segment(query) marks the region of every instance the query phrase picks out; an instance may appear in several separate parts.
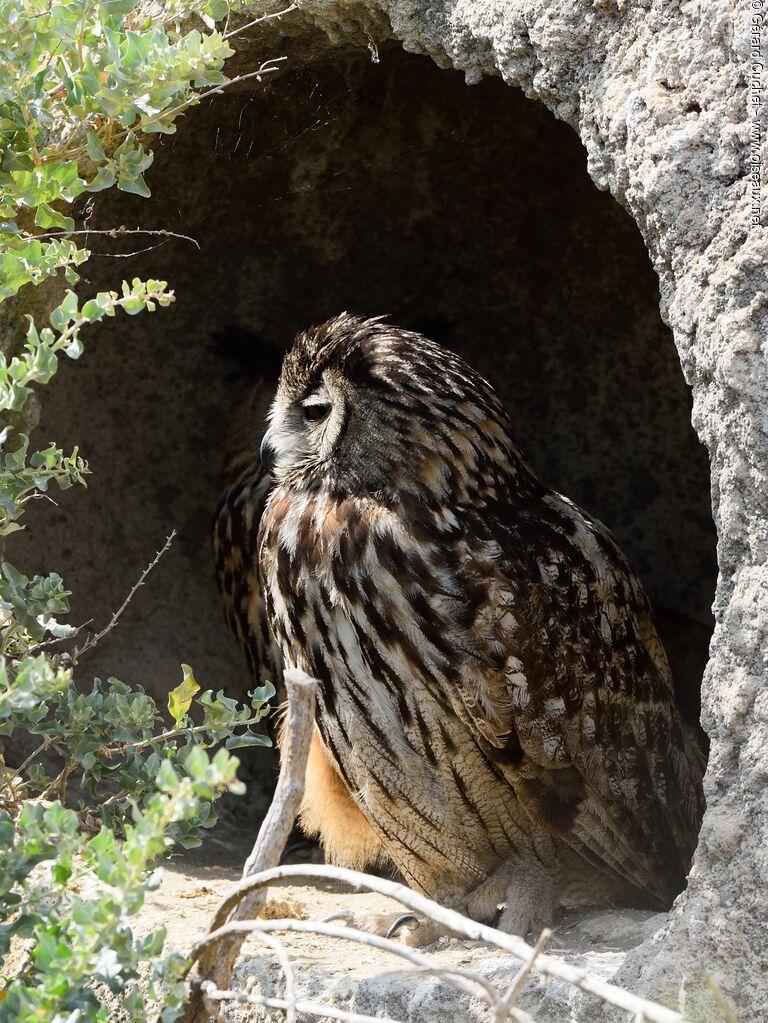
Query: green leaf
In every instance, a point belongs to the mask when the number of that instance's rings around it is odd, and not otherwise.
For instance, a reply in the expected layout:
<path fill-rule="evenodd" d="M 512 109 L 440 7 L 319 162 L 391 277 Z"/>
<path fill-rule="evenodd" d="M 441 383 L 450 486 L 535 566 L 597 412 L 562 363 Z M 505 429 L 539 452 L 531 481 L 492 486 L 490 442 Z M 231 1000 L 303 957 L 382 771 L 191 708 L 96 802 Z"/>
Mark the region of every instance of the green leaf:
<path fill-rule="evenodd" d="M 79 315 L 88 322 L 94 322 L 103 318 L 105 311 L 102 305 L 95 299 L 89 299 L 83 306 Z"/>
<path fill-rule="evenodd" d="M 247 693 L 254 708 L 259 710 L 262 705 L 270 700 L 274 697 L 276 691 L 274 686 L 271 682 L 266 681 L 263 686 L 255 688 Z"/>
<path fill-rule="evenodd" d="M 183 727 L 184 721 L 194 699 L 195 694 L 200 690 L 200 686 L 195 679 L 191 666 L 182 663 L 183 682 L 168 694 L 168 709 L 178 729 Z"/>
<path fill-rule="evenodd" d="M 73 291 L 68 290 L 63 301 L 50 314 L 50 322 L 52 327 L 56 330 L 60 331 L 64 330 L 77 315 L 78 307 L 77 295 Z"/>
<path fill-rule="evenodd" d="M 150 198 L 151 194 L 142 174 L 138 172 L 134 174 L 128 173 L 121 174 L 118 180 L 117 186 L 119 190 L 135 194 L 145 198 Z"/>
<path fill-rule="evenodd" d="M 35 225 L 45 228 L 60 228 L 68 232 L 74 231 L 75 223 L 73 218 L 62 215 L 52 208 L 46 203 L 41 203 L 36 210 Z"/>
<path fill-rule="evenodd" d="M 256 746 L 265 747 L 272 747 L 272 742 L 268 736 L 255 733 L 246 733 L 240 736 L 234 735 L 229 737 L 225 742 L 226 749 L 233 749 Z"/>
<path fill-rule="evenodd" d="M 116 180 L 116 174 L 114 168 L 110 165 L 101 166 L 96 175 L 87 183 L 87 191 L 95 192 L 103 190 L 113 186 Z"/>

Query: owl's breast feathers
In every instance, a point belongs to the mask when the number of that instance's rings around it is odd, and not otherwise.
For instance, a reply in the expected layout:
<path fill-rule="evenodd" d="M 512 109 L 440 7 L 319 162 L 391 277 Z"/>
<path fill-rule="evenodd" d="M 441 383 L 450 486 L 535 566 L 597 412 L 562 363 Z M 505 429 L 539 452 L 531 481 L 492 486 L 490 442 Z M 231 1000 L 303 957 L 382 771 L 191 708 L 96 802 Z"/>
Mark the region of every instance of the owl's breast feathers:
<path fill-rule="evenodd" d="M 334 714 L 345 701 L 358 716 L 366 714 L 366 687 L 374 680 L 392 690 L 392 705 L 405 714 L 403 695 L 419 691 L 465 723 L 467 736 L 502 773 L 531 819 L 559 837 L 596 867 L 650 899 L 666 903 L 681 889 L 693 850 L 702 807 L 700 769 L 676 710 L 670 673 L 645 596 L 607 530 L 562 496 L 536 486 L 521 496 L 445 508 L 425 503 L 336 496 L 322 489 L 297 494 L 277 487 L 269 499 L 259 533 L 261 568 L 270 619 L 287 663 L 296 663 L 323 681 L 323 705 Z"/>

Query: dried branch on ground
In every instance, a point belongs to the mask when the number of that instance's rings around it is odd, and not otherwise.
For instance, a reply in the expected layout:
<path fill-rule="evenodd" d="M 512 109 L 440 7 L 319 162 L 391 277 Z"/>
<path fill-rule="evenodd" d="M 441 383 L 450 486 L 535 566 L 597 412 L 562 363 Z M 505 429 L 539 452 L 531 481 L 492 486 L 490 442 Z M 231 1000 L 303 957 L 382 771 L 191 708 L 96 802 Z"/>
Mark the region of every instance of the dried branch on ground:
<path fill-rule="evenodd" d="M 286 738 L 281 749 L 281 767 L 275 794 L 252 851 L 244 867 L 244 877 L 257 871 L 262 871 L 279 863 L 298 812 L 303 794 L 307 760 L 314 719 L 316 681 L 300 671 L 286 668 L 284 679 L 288 702 L 288 715 L 285 733 Z M 182 1023 L 207 1023 L 211 1010 L 209 985 L 204 989 L 199 980 L 211 981 L 217 991 L 229 985 L 236 960 L 246 936 L 243 932 L 232 931 L 220 942 L 213 943 L 209 949 L 203 949 L 192 960 L 197 963 L 197 979 L 192 981 L 190 997 Z M 266 891 L 260 886 L 253 886 L 230 908 L 216 913 L 211 929 L 216 931 L 227 919 L 242 920 L 249 915 L 257 917 L 266 900 Z M 295 1004 L 286 1011 L 288 1023 L 295 1019 Z"/>

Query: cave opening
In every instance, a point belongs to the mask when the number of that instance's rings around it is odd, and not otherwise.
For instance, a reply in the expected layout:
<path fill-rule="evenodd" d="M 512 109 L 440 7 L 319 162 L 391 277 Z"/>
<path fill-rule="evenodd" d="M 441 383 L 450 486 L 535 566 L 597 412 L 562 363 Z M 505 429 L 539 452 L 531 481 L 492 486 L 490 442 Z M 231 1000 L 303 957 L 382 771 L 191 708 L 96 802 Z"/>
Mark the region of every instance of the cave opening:
<path fill-rule="evenodd" d="M 297 331 L 345 309 L 369 315 L 383 314 L 459 352 L 497 388 L 511 413 L 517 441 L 540 477 L 597 516 L 611 528 L 651 596 L 688 720 L 698 720 L 699 683 L 707 658 L 716 567 L 707 457 L 690 424 L 691 403 L 670 332 L 660 318 L 658 284 L 637 226 L 610 196 L 597 190 L 587 175 L 585 153 L 576 135 L 545 109 L 494 78 L 468 88 L 460 74 L 438 69 L 430 60 L 391 48 L 374 64 L 365 53 L 302 61 L 253 90 L 224 92 L 188 114 L 176 135 L 161 138 L 148 177 L 150 200 L 112 191 L 95 196 L 87 213 L 88 227 L 103 231 L 123 225 L 187 236 L 129 235 L 116 242 L 95 234 L 81 294 L 115 286 L 120 277 L 151 276 L 169 280 L 178 298 L 171 310 L 111 321 L 78 364 L 65 364 L 44 396 L 39 433 L 67 447 L 80 443 L 93 472 L 87 492 L 68 492 L 54 509 L 42 502 L 28 513 L 33 528 L 9 544 L 10 559 L 27 573 L 58 570 L 73 591 L 72 622 L 107 619 L 172 528 L 179 537 L 114 631 L 87 662 L 90 672 L 143 685 L 160 699 L 180 681 L 179 662 L 188 661 L 203 686 L 242 695 L 251 686 L 244 660 L 224 624 L 214 580 L 209 530 L 218 495 L 224 441 L 230 416 L 265 351 L 283 350 Z M 264 757 L 255 788 L 270 791 L 274 762 Z"/>

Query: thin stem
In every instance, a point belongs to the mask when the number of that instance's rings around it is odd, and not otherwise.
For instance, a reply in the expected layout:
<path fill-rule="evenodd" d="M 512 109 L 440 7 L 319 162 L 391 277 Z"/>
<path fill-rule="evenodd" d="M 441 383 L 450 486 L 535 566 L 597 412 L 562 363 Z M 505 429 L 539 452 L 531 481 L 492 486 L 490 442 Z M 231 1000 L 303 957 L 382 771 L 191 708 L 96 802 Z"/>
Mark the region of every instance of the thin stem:
<path fill-rule="evenodd" d="M 0 777 L 4 786 L 8 790 L 10 797 L 10 802 L 13 807 L 19 806 L 19 795 L 13 784 L 13 779 L 16 772 L 13 771 L 6 766 L 3 756 L 0 753 Z"/>
<path fill-rule="evenodd" d="M 92 622 L 92 619 L 88 619 L 79 626 L 75 627 L 72 632 L 65 636 L 55 637 L 42 641 L 31 647 L 25 652 L 25 656 L 34 656 L 42 650 L 76 638 L 84 628 Z"/>
<path fill-rule="evenodd" d="M 298 9 L 297 4 L 291 4 L 290 6 L 281 11 L 259 17 L 231 31 L 226 31 L 222 38 L 226 41 L 249 29 L 269 20 L 278 19 Z"/>
<path fill-rule="evenodd" d="M 508 992 L 503 999 L 503 1004 L 508 1008 L 514 1006 L 530 976 L 537 958 L 551 938 L 552 931 L 546 928 L 542 932 L 527 962 L 525 962 L 518 972 Z"/>
<path fill-rule="evenodd" d="M 35 166 L 39 167 L 43 164 L 39 151 L 35 142 L 31 126 L 31 120 L 27 106 L 23 103 L 20 107 L 24 121 L 26 131 L 27 135 L 33 155 Z"/>
<path fill-rule="evenodd" d="M 33 760 L 53 746 L 55 740 L 51 737 L 44 740 L 39 747 L 28 756 L 16 770 L 16 774 L 19 775 L 31 764 Z"/>
<path fill-rule="evenodd" d="M 304 1015 L 312 1015 L 342 1021 L 342 1023 L 399 1023 L 389 1016 L 378 1016 L 374 1017 L 316 1003 L 302 1001 L 295 1004 L 296 1011 Z M 232 990 L 219 990 L 211 981 L 205 981 L 200 985 L 206 997 L 212 1001 L 234 1001 L 240 1003 L 258 1005 L 270 1008 L 286 1010 L 289 1004 L 287 999 L 272 998 L 266 996 L 254 995 L 248 992 Z"/>
<path fill-rule="evenodd" d="M 284 944 L 273 935 L 268 933 L 260 933 L 254 936 L 272 948 L 277 957 L 285 979 L 285 997 L 287 1004 L 286 1023 L 296 1023 L 296 983 L 294 971 Z"/>
<path fill-rule="evenodd" d="M 141 749 L 153 743 L 161 743 L 182 735 L 194 734 L 211 730 L 211 725 L 202 725 L 174 728 L 160 734 L 144 739 L 127 742 L 110 747 L 103 747 L 98 750 L 100 756 L 110 757 L 122 753 L 130 749 Z M 261 714 L 242 722 L 237 722 L 237 727 L 248 727 L 259 722 L 263 719 Z"/>
<path fill-rule="evenodd" d="M 194 244 L 199 250 L 200 246 L 196 238 L 165 229 L 129 229 L 122 225 L 118 228 L 106 229 L 81 229 L 69 231 L 52 231 L 41 234 L 29 234 L 24 236 L 36 240 L 45 240 L 50 238 L 67 237 L 74 235 L 104 235 L 112 238 L 116 238 L 128 235 L 147 235 L 160 236 L 172 239 L 179 239 L 188 241 Z"/>
<path fill-rule="evenodd" d="M 281 766 L 274 797 L 261 827 L 253 849 L 245 864 L 244 875 L 279 863 L 303 796 L 306 766 L 314 721 L 316 690 L 320 684 L 304 672 L 294 669 L 285 669 L 284 680 L 287 694 L 288 712 L 284 742 L 281 749 Z M 225 940 L 212 946 L 208 954 L 204 949 L 197 964 L 198 974 L 203 981 L 212 981 L 216 988 L 224 988 L 230 983 L 235 963 L 244 939 L 245 931 L 236 929 L 228 933 Z M 208 1023 L 209 1015 L 202 986 L 194 983 L 182 1018 L 185 1023 Z M 230 904 L 235 918 L 250 915 L 257 916 L 264 904 L 266 892 L 250 888 L 245 897 Z M 228 912 L 223 919 L 215 919 L 210 930 L 218 929 L 226 920 Z"/>
<path fill-rule="evenodd" d="M 127 797 L 131 790 L 126 788 L 124 788 L 100 803 L 100 809 L 103 809 Z"/>
<path fill-rule="evenodd" d="M 398 942 L 375 934 L 336 924 L 322 921 L 287 919 L 265 920 L 236 920 L 209 934 L 193 948 L 190 957 L 194 959 L 217 943 L 234 935 L 260 935 L 276 931 L 288 931 L 322 935 L 351 941 L 384 951 L 403 959 L 416 966 L 434 972 L 438 969 L 427 958 Z M 468 971 L 448 970 L 440 974 L 446 981 L 459 989 L 476 997 L 487 999 L 494 1005 L 500 1000 L 492 988 L 489 995 L 487 982 Z"/>
<path fill-rule="evenodd" d="M 257 70 L 238 76 L 199 94 L 193 94 L 176 107 L 162 114 L 163 118 L 170 117 L 175 117 L 178 113 L 182 112 L 192 105 L 218 94 L 233 85 L 238 84 L 253 78 L 259 78 L 280 69 L 275 65 L 288 59 L 284 57 L 276 57 L 264 62 Z"/>
<path fill-rule="evenodd" d="M 116 625 L 137 591 L 144 583 L 152 570 L 170 547 L 176 536 L 176 530 L 173 529 L 161 549 L 157 551 L 153 559 L 146 567 L 137 581 L 131 589 L 120 607 L 115 611 L 106 627 L 89 639 L 82 648 L 76 648 L 72 655 L 72 663 L 76 664 L 82 655 L 95 647 Z"/>

